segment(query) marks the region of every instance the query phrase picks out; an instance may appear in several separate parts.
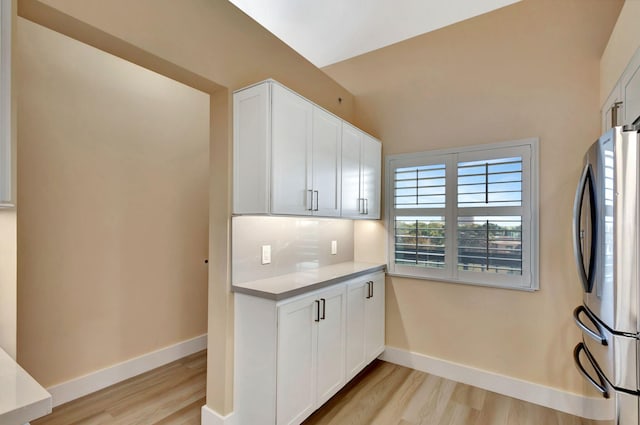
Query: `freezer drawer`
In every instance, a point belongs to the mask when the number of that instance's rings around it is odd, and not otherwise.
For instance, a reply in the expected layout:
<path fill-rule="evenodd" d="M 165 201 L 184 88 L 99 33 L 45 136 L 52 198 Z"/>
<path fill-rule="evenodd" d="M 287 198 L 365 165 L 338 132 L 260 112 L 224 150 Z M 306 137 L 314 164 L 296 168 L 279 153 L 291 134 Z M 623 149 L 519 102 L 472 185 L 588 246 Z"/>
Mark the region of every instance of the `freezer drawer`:
<path fill-rule="evenodd" d="M 594 314 L 584 306 L 580 306 L 574 310 L 574 319 L 583 332 L 583 341 L 590 354 L 598 365 L 604 376 L 611 385 L 616 388 L 636 392 L 638 391 L 638 338 L 614 334 L 602 324 Z"/>
<path fill-rule="evenodd" d="M 610 401 L 607 406 L 606 418 L 615 419 L 615 425 L 640 425 L 640 404 L 638 395 L 616 390 L 607 382 L 601 369 L 583 342 L 581 342 L 574 348 L 574 360 L 577 367 L 580 372 L 591 385 L 602 395 Z"/>

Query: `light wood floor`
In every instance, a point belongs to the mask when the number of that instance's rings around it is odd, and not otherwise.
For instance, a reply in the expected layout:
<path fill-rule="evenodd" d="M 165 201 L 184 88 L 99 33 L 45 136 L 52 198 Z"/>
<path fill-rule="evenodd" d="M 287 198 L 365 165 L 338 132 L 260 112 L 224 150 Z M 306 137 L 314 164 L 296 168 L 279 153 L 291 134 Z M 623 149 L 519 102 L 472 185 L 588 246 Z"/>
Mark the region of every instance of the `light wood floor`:
<path fill-rule="evenodd" d="M 589 421 L 500 395 L 381 361 L 376 361 L 306 421 L 304 425 L 553 425 L 611 425 L 607 422 Z M 51 415 L 33 422 L 32 425 L 179 425 L 200 425 L 200 411 L 205 402 L 206 364 L 206 350 L 56 408 Z M 237 424 L 242 425 L 262 425 L 258 424 Z"/>
<path fill-rule="evenodd" d="M 590 421 L 487 391 L 451 381 L 399 366 L 376 360 L 370 367 L 357 377 L 313 415 L 302 425 L 563 425 L 610 425 L 609 422 Z"/>
<path fill-rule="evenodd" d="M 206 368 L 206 350 L 192 355 L 87 396 L 55 408 L 51 414 L 31 423 L 31 425 L 99 425 L 113 424 L 122 425 L 200 425 L 201 407 L 205 404 Z"/>

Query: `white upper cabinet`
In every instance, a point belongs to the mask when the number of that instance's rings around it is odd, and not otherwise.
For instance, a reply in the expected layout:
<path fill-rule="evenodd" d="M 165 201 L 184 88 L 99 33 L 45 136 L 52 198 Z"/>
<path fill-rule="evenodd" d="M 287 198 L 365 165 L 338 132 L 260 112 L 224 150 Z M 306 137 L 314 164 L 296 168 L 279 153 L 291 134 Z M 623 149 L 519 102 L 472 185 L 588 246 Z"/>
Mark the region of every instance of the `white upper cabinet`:
<path fill-rule="evenodd" d="M 269 212 L 270 207 L 270 164 L 266 159 L 270 157 L 271 151 L 270 141 L 271 137 L 270 102 L 269 85 L 262 84 L 234 93 L 234 140 L 233 187 L 233 208 L 235 213 L 248 214 L 256 214 Z"/>
<path fill-rule="evenodd" d="M 640 116 L 640 49 L 638 49 L 632 58 L 621 78 L 620 83 L 620 89 L 624 107 L 623 115 L 624 119 L 623 124 L 633 124 Z"/>
<path fill-rule="evenodd" d="M 271 199 L 271 212 L 275 214 L 308 215 L 312 214 L 312 152 L 312 123 L 313 105 L 297 95 L 278 85 L 272 85 L 272 141 L 271 162 L 272 166 Z"/>
<path fill-rule="evenodd" d="M 614 126 L 622 124 L 624 113 L 624 104 L 620 92 L 620 84 L 617 84 L 605 102 L 601 110 L 602 128 L 603 133 Z"/>
<path fill-rule="evenodd" d="M 381 143 L 367 135 L 363 138 L 362 150 L 361 169 L 361 187 L 364 206 L 363 214 L 365 218 L 380 219 L 380 192 L 381 170 Z"/>
<path fill-rule="evenodd" d="M 234 127 L 233 214 L 274 214 L 304 216 L 311 215 L 328 217 L 379 218 L 380 186 L 380 142 L 276 82 L 269 80 L 234 93 Z"/>
<path fill-rule="evenodd" d="M 341 130 L 342 124 L 341 120 L 317 107 L 313 107 L 313 114 L 312 181 L 312 201 L 314 213 L 321 216 L 339 216 L 341 203 Z"/>
<path fill-rule="evenodd" d="M 362 198 L 360 188 L 360 182 L 361 176 L 360 163 L 362 143 L 364 135 L 360 130 L 350 125 L 345 123 L 342 129 L 342 217 L 361 218 L 362 210 Z"/>
<path fill-rule="evenodd" d="M 632 124 L 640 118 L 640 47 L 632 57 L 625 70 L 610 94 L 602 106 L 601 110 L 602 130 L 604 132 L 615 126 L 628 125 Z"/>
<path fill-rule="evenodd" d="M 345 217 L 361 219 L 365 218 L 374 219 L 380 219 L 380 192 L 381 170 L 381 143 L 358 129 L 346 123 L 343 123 L 342 150 L 342 216 Z"/>

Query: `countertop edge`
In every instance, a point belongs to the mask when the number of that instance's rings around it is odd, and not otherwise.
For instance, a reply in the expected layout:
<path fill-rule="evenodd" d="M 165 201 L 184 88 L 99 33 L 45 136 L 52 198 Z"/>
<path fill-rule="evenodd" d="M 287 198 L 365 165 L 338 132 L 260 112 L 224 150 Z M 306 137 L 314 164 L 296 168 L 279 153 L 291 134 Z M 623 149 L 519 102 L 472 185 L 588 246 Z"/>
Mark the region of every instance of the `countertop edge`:
<path fill-rule="evenodd" d="M 373 265 L 369 268 L 355 272 L 342 275 L 326 280 L 309 284 L 303 287 L 293 289 L 285 292 L 279 293 L 268 292 L 239 286 L 232 285 L 231 288 L 232 292 L 239 293 L 276 301 L 280 301 L 285 299 L 290 298 L 335 284 L 341 281 L 352 279 L 360 276 L 386 270 L 386 264 L 381 264 L 379 265 Z"/>
<path fill-rule="evenodd" d="M 14 377 L 17 387 L 21 393 L 29 392 L 28 397 L 23 394 L 19 397 L 21 404 L 11 406 L 6 410 L 0 412 L 0 423 L 11 425 L 21 425 L 29 422 L 51 413 L 52 409 L 52 395 L 45 389 L 5 352 L 0 347 L 0 366 L 2 370 L 3 379 Z M 2 388 L 0 391 L 0 396 L 5 396 L 12 388 Z M 16 397 L 16 390 L 12 394 L 14 400 Z M 14 385 L 13 390 L 17 389 Z"/>

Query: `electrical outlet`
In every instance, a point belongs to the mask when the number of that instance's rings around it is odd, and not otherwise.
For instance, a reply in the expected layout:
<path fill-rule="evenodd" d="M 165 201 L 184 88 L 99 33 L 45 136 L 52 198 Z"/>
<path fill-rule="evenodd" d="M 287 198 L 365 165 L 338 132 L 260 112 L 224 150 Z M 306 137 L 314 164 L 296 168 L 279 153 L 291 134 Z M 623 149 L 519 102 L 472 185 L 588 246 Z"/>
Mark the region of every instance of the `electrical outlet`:
<path fill-rule="evenodd" d="M 269 245 L 263 245 L 262 248 L 262 259 L 261 261 L 262 265 L 270 264 L 271 262 L 271 246 Z"/>
<path fill-rule="evenodd" d="M 337 253 L 337 242 L 336 240 L 332 240 L 331 243 L 331 253 L 332 255 L 336 255 Z"/>

